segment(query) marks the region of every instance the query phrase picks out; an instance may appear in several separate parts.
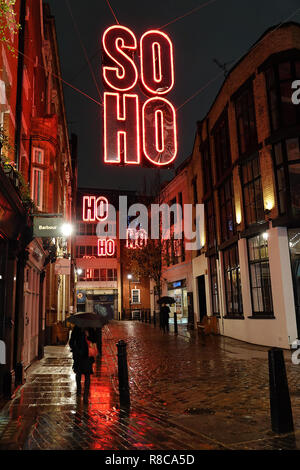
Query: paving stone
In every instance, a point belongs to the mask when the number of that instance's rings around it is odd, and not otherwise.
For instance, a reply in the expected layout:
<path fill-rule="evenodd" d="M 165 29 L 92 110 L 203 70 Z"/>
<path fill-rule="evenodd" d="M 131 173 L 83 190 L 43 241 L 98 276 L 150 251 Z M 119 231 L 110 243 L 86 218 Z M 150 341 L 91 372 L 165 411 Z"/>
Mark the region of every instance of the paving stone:
<path fill-rule="evenodd" d="M 94 373 L 92 377 L 89 404 L 85 405 L 76 395 L 75 377 L 72 370 L 72 357 L 68 346 L 50 346 L 45 348 L 45 357 L 28 368 L 25 385 L 18 390 L 14 399 L 5 406 L 0 414 L 0 449 L 71 450 L 96 449 L 100 450 L 165 449 L 184 450 L 201 449 L 205 450 L 220 449 L 300 449 L 300 386 L 299 367 L 291 363 L 291 352 L 285 352 L 285 357 L 296 433 L 279 437 L 271 431 L 270 422 L 267 349 L 216 336 L 198 337 L 196 333 L 179 328 L 179 334 L 175 336 L 171 326 L 169 333 L 164 334 L 152 325 L 135 322 L 113 322 L 103 329 L 103 356 L 94 366 Z M 131 401 L 130 410 L 120 410 L 118 400 L 118 383 L 116 342 L 123 338 L 127 344 Z"/>

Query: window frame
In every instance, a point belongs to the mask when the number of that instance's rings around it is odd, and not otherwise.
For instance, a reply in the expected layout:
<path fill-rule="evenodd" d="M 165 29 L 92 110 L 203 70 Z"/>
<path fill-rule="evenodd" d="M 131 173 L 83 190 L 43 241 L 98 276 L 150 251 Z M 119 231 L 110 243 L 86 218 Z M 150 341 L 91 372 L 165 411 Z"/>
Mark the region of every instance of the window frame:
<path fill-rule="evenodd" d="M 131 304 L 134 305 L 141 304 L 140 289 L 138 289 L 132 288 L 131 291 Z M 134 292 L 138 292 L 137 297 L 138 297 L 138 301 L 134 302 Z"/>
<path fill-rule="evenodd" d="M 260 165 L 260 161 L 259 154 L 257 153 L 252 156 L 244 161 L 240 165 L 240 175 L 242 191 L 243 199 L 243 206 L 244 218 L 246 227 L 256 224 L 261 223 L 265 221 L 264 206 L 262 186 L 261 177 Z M 254 208 L 255 214 L 255 220 L 248 221 L 248 213 L 246 209 L 246 205 L 245 188 L 248 188 L 249 200 L 250 202 L 250 193 L 249 191 L 250 185 L 254 195 L 256 194 L 256 183 L 259 182 L 261 200 L 259 201 L 257 199 L 255 196 L 254 200 L 255 204 Z M 251 174 L 252 178 L 245 182 L 244 177 L 244 167 L 251 165 Z M 254 176 L 253 164 L 255 160 L 257 160 L 258 170 L 258 175 Z M 261 210 L 261 218 L 259 218 L 258 211 Z M 259 208 L 258 201 L 261 205 Z M 247 174 L 249 170 L 247 167 Z"/>
<path fill-rule="evenodd" d="M 260 255 L 258 259 L 252 260 L 250 256 L 250 249 L 249 242 L 254 239 L 258 237 L 263 238 L 263 234 L 261 233 L 247 239 L 247 251 L 248 259 L 249 275 L 251 296 L 252 314 L 252 318 L 261 318 L 259 317 L 268 318 L 274 318 L 274 305 L 273 300 L 271 280 L 271 276 L 269 262 L 269 252 L 267 257 L 262 258 Z M 262 286 L 253 286 L 253 282 L 251 266 L 255 265 L 259 265 L 260 279 L 261 280 L 263 279 L 262 274 L 262 264 L 267 264 L 268 267 L 269 277 L 268 276 L 269 283 L 270 305 L 272 306 L 272 310 L 266 310 L 265 305 L 264 297 L 263 295 Z M 253 292 L 254 288 L 256 289 L 261 288 L 261 296 L 263 307 L 263 311 L 256 311 L 254 308 L 254 303 Z M 264 240 L 264 245 L 268 249 L 268 240 Z M 259 256 L 261 251 L 261 248 L 259 248 Z M 259 245 L 259 247 L 263 246 L 263 245 Z"/>
<path fill-rule="evenodd" d="M 222 182 L 218 189 L 219 211 L 220 229 L 221 241 L 224 242 L 230 240 L 236 233 L 236 224 L 234 204 L 233 178 L 233 177 L 231 176 Z M 228 227 L 229 217 L 227 212 L 229 202 L 231 207 L 232 229 L 231 234 Z M 227 192 L 228 194 L 227 187 L 229 184 L 229 191 L 230 197 L 227 197 Z M 226 225 L 226 234 L 224 234 L 224 225 Z M 224 198 L 222 203 L 222 196 L 221 192 L 225 193 L 223 196 Z"/>
<path fill-rule="evenodd" d="M 277 200 L 278 212 L 280 216 L 288 215 L 293 217 L 294 216 L 300 216 L 300 209 L 298 214 L 296 208 L 294 210 L 293 201 L 290 180 L 290 173 L 289 168 L 290 166 L 300 164 L 300 135 L 295 135 L 297 136 L 280 140 L 272 145 L 272 154 L 274 170 L 275 180 L 275 186 L 276 196 Z M 299 158 L 291 161 L 288 157 L 288 149 L 287 142 L 294 139 L 298 139 Z M 283 170 L 284 180 L 284 189 L 280 191 L 279 185 L 279 181 L 278 174 L 280 170 Z M 276 157 L 276 146 L 280 146 L 281 156 L 281 162 L 278 163 Z M 284 194 L 284 198 L 285 210 L 282 211 L 280 194 L 281 192 Z"/>
<path fill-rule="evenodd" d="M 224 285 L 226 304 L 226 316 L 234 318 L 244 318 L 243 309 L 241 282 L 240 267 L 238 247 L 237 242 L 226 249 L 222 250 L 223 262 L 223 269 Z M 234 271 L 237 279 L 236 288 L 237 292 L 236 293 L 238 300 L 238 311 L 233 311 L 233 308 L 229 312 L 229 303 L 233 307 L 234 303 L 234 298 L 233 277 L 233 273 Z M 230 278 L 231 292 L 231 299 L 229 300 L 227 285 L 227 279 L 226 277 L 229 273 Z M 235 257 L 238 262 L 236 265 L 233 265 L 232 260 L 231 251 L 235 249 Z M 229 268 L 228 269 L 225 263 L 225 253 L 228 253 L 228 258 L 229 262 L 228 264 Z"/>

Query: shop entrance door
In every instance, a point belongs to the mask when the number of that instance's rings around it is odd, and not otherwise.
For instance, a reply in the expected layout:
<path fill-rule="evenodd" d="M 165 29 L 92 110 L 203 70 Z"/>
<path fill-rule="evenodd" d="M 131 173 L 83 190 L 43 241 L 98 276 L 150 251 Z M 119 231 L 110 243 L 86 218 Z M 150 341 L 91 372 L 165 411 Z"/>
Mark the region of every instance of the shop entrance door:
<path fill-rule="evenodd" d="M 206 296 L 205 287 L 205 276 L 203 275 L 197 277 L 198 287 L 198 293 L 199 311 L 200 321 L 201 323 L 203 319 L 207 314 Z"/>
<path fill-rule="evenodd" d="M 288 230 L 289 240 L 289 244 L 291 259 L 291 265 L 293 284 L 294 292 L 295 308 L 296 316 L 297 330 L 298 338 L 300 338 L 300 228 L 296 229 Z"/>

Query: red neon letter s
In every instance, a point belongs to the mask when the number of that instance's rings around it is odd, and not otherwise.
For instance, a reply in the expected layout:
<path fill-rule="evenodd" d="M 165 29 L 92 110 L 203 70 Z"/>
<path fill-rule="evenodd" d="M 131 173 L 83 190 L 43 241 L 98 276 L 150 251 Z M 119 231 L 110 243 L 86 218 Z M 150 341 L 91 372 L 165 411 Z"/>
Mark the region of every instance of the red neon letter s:
<path fill-rule="evenodd" d="M 115 25 L 108 28 L 103 35 L 102 41 L 104 52 L 105 52 L 103 61 L 110 64 L 108 65 L 103 65 L 103 77 L 106 85 L 117 91 L 127 91 L 131 89 L 136 85 L 138 77 L 138 72 L 135 63 L 131 57 L 137 48 L 137 41 L 133 32 L 127 28 L 119 25 Z"/>
<path fill-rule="evenodd" d="M 104 93 L 104 161 L 107 163 L 120 163 L 122 159 L 122 154 L 124 154 L 124 161 L 128 164 L 140 164 L 140 159 L 139 114 L 138 95 L 122 94 L 122 100 L 120 94 L 116 93 Z M 122 111 L 120 108 L 122 103 Z"/>
<path fill-rule="evenodd" d="M 168 165 L 176 158 L 177 152 L 177 140 L 176 117 L 176 112 L 174 107 L 167 99 L 160 97 L 149 98 L 144 104 L 142 111 L 143 133 L 143 148 L 145 156 L 154 164 L 159 166 Z"/>
<path fill-rule="evenodd" d="M 163 32 L 155 30 L 152 30 L 145 33 L 140 40 L 141 66 L 141 75 L 142 87 L 147 94 L 163 95 L 168 93 L 174 87 L 174 74 L 173 51 L 172 43 L 169 37 Z"/>

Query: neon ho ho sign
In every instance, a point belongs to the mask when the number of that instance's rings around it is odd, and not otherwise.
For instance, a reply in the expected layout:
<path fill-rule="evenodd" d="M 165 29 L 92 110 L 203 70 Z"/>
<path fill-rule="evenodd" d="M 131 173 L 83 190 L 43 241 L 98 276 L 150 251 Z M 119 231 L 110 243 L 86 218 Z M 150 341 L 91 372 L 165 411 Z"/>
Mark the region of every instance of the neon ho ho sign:
<path fill-rule="evenodd" d="M 161 166 L 169 165 L 175 160 L 177 153 L 176 109 L 165 97 L 172 89 L 174 85 L 174 67 L 172 42 L 166 34 L 157 30 L 150 30 L 143 34 L 138 45 L 135 34 L 127 27 L 116 25 L 110 27 L 104 32 L 102 40 L 103 50 L 103 65 L 102 69 L 104 83 L 107 90 L 104 94 L 104 162 L 111 164 L 118 164 L 139 165 L 143 154 L 152 165 Z M 149 98 L 141 105 L 138 94 L 133 92 L 140 77 L 139 81 L 142 90 Z M 140 76 L 134 58 L 136 51 L 140 56 Z"/>
<path fill-rule="evenodd" d="M 103 196 L 98 197 L 94 196 L 83 196 L 82 203 L 82 220 L 85 222 L 96 222 L 94 221 L 103 222 L 108 219 L 108 208 L 109 204 L 107 198 Z M 99 257 L 111 257 L 115 255 L 116 249 L 116 244 L 114 239 L 104 238 L 98 238 L 97 251 Z"/>

